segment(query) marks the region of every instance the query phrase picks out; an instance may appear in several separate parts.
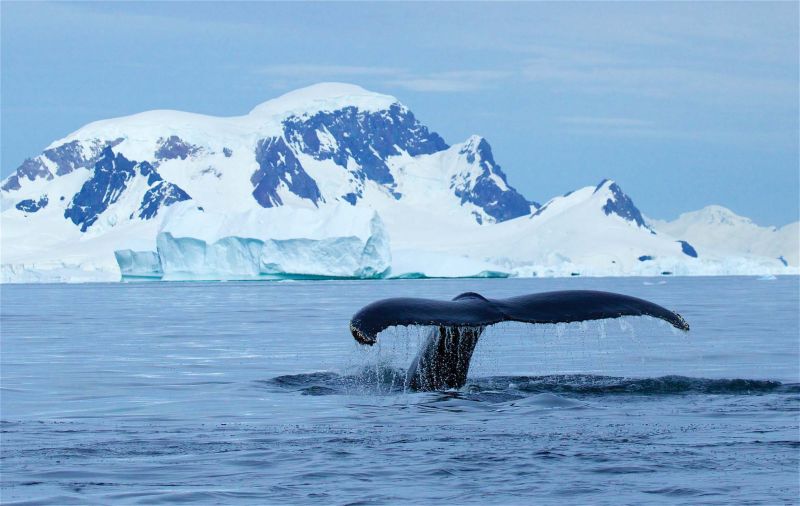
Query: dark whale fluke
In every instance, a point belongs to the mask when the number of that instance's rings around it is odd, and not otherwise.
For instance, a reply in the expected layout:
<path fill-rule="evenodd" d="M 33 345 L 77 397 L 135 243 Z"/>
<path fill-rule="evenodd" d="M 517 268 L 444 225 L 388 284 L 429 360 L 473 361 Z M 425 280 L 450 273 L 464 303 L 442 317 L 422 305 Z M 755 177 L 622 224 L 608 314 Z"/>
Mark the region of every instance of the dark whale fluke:
<path fill-rule="evenodd" d="M 605 319 L 626 316 L 650 316 L 664 320 L 680 330 L 689 331 L 689 325 L 681 316 L 649 301 L 621 294 L 597 291 L 576 290 L 547 292 L 502 299 L 488 299 L 474 292 L 462 293 L 449 302 L 417 298 L 392 298 L 380 300 L 365 306 L 351 318 L 350 327 L 353 336 L 360 344 L 373 345 L 381 331 L 389 327 L 414 325 L 435 326 L 410 368 L 408 375 L 408 387 L 417 390 L 435 390 L 460 387 L 465 384 L 472 353 L 485 326 L 506 321 L 533 323 L 558 323 Z"/>

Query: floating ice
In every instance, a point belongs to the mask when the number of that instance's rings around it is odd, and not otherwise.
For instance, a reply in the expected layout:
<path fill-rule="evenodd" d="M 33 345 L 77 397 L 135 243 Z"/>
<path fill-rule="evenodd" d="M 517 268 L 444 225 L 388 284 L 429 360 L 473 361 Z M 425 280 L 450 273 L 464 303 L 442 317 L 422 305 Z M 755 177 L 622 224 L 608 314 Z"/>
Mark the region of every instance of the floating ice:
<path fill-rule="evenodd" d="M 258 213 L 240 217 L 236 221 L 239 235 L 216 238 L 215 234 L 232 229 L 224 224 L 230 217 L 206 212 L 188 201 L 179 205 L 170 213 L 157 237 L 157 252 L 137 252 L 129 250 L 117 250 L 115 255 L 123 277 L 162 277 L 166 280 L 191 279 L 237 279 L 318 277 L 323 278 L 373 278 L 386 276 L 391 262 L 388 236 L 378 213 L 373 213 L 371 217 L 361 210 L 341 205 L 330 217 L 324 230 L 313 230 L 314 221 L 301 228 L 312 238 L 274 239 L 288 233 L 266 225 Z M 293 226 L 301 225 L 304 219 L 302 214 L 292 216 Z"/>

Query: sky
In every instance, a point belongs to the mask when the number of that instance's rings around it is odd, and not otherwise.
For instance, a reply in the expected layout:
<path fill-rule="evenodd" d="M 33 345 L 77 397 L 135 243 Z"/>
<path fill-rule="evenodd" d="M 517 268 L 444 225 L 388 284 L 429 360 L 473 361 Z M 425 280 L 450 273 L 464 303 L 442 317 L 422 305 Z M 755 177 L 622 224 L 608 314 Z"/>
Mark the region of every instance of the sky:
<path fill-rule="evenodd" d="M 451 145 L 473 134 L 484 135 L 513 186 L 530 199 L 540 201 L 612 177 L 647 216 L 666 220 L 710 204 L 722 205 L 763 225 L 781 225 L 798 220 L 800 213 L 798 3 L 657 3 L 653 2 L 531 3 L 474 2 L 470 3 L 242 3 L 138 2 L 46 3 L 0 2 L 0 172 L 5 178 L 26 158 L 37 154 L 51 142 L 92 121 L 155 109 L 175 109 L 222 116 L 243 115 L 258 104 L 293 89 L 322 81 L 349 82 L 396 97 Z"/>

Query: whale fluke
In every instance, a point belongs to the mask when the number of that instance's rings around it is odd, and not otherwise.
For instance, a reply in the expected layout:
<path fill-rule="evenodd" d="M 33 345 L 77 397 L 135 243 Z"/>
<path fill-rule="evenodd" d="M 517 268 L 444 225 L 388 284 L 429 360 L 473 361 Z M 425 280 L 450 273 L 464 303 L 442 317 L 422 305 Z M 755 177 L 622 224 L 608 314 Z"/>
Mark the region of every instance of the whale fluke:
<path fill-rule="evenodd" d="M 664 320 L 680 330 L 689 331 L 689 325 L 680 315 L 651 302 L 626 295 L 599 291 L 573 290 L 537 293 L 504 299 L 489 299 L 473 292 L 464 293 L 449 301 L 414 298 L 388 298 L 369 304 L 356 313 L 350 321 L 351 333 L 360 344 L 373 345 L 379 333 L 388 327 L 416 325 L 435 326 L 408 372 L 408 387 L 418 390 L 436 390 L 446 388 L 459 388 L 464 385 L 473 351 L 485 326 L 507 321 L 531 323 L 562 323 L 615 318 L 626 316 L 649 316 Z"/>

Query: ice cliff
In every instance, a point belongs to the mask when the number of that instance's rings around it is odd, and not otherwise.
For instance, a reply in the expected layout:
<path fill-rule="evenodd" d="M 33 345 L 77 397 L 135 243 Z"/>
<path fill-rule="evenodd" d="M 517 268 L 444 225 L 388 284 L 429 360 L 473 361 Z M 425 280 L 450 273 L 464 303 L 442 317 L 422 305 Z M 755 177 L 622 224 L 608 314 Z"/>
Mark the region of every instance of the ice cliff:
<path fill-rule="evenodd" d="M 315 213 L 303 210 L 293 213 L 283 213 L 295 229 L 304 231 L 304 237 L 282 238 L 286 233 L 274 224 L 280 213 L 268 213 L 256 210 L 240 215 L 212 214 L 189 202 L 170 209 L 156 238 L 156 251 L 116 250 L 115 255 L 123 278 L 152 278 L 168 280 L 199 279 L 269 279 L 292 278 L 375 278 L 387 275 L 391 262 L 389 237 L 378 214 L 339 206 L 321 221 Z"/>

